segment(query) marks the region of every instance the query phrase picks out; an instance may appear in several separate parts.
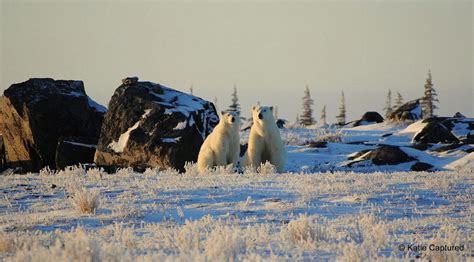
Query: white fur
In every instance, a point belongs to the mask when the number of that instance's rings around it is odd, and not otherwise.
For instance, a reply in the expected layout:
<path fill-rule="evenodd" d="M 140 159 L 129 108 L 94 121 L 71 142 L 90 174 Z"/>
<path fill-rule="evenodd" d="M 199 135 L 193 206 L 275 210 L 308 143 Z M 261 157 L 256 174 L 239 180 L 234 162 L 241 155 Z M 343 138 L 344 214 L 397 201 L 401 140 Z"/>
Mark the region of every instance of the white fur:
<path fill-rule="evenodd" d="M 259 167 L 261 163 L 269 162 L 274 165 L 279 173 L 283 172 L 284 170 L 286 159 L 286 153 L 284 145 L 280 136 L 280 134 L 273 115 L 273 107 L 268 107 L 254 106 L 252 109 L 253 124 L 250 131 L 248 144 L 248 148 L 243 160 L 243 166 L 248 166 Z M 262 119 L 258 118 L 261 113 Z"/>
<path fill-rule="evenodd" d="M 199 171 L 202 173 L 209 169 L 219 166 L 226 166 L 231 164 L 235 167 L 238 161 L 240 150 L 240 138 L 239 134 L 240 122 L 240 118 L 238 114 L 231 112 L 228 113 L 222 112 L 220 120 L 218 124 L 210 135 L 206 138 L 201 147 L 200 150 L 197 163 Z M 230 121 L 233 117 L 234 122 Z"/>

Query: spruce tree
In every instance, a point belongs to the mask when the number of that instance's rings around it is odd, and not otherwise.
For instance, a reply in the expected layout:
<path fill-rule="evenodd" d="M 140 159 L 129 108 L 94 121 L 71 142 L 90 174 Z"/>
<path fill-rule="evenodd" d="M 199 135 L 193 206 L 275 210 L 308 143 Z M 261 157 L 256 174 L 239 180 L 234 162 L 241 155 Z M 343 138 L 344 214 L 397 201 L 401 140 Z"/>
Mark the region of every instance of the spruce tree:
<path fill-rule="evenodd" d="M 384 109 L 385 113 L 385 116 L 386 118 L 389 117 L 389 116 L 393 111 L 391 103 L 392 104 L 391 90 L 389 89 L 386 100 L 386 105 Z"/>
<path fill-rule="evenodd" d="M 191 85 L 190 90 L 190 94 L 193 95 L 193 85 Z"/>
<path fill-rule="evenodd" d="M 344 93 L 342 90 L 341 95 L 341 103 L 339 109 L 339 115 L 336 116 L 337 120 L 337 123 L 342 126 L 343 125 L 345 125 L 346 121 L 346 111 L 345 100 Z"/>
<path fill-rule="evenodd" d="M 394 108 L 394 109 L 398 109 L 399 107 L 403 105 L 403 99 L 402 95 L 398 92 L 397 93 L 397 97 L 395 101 Z"/>
<path fill-rule="evenodd" d="M 236 86 L 234 84 L 234 90 L 231 96 L 232 96 L 231 105 L 229 107 L 228 111 L 231 112 L 235 112 L 239 114 L 241 110 L 238 98 Z"/>
<path fill-rule="evenodd" d="M 428 72 L 428 77 L 426 80 L 424 87 L 424 96 L 421 101 L 422 109 L 424 118 L 428 118 L 434 116 L 434 110 L 438 108 L 437 107 L 434 103 L 439 102 L 436 91 L 433 87 L 431 71 Z"/>
<path fill-rule="evenodd" d="M 310 91 L 308 86 L 306 86 L 306 88 L 304 92 L 304 97 L 302 98 L 303 102 L 303 111 L 301 115 L 300 120 L 301 125 L 306 126 L 307 126 L 311 125 L 315 123 L 313 116 L 313 112 L 312 105 L 314 105 L 314 102 L 312 98 L 311 99 Z"/>
<path fill-rule="evenodd" d="M 322 125 L 326 126 L 327 124 L 326 108 L 326 105 L 324 105 L 321 112 L 320 121 Z"/>

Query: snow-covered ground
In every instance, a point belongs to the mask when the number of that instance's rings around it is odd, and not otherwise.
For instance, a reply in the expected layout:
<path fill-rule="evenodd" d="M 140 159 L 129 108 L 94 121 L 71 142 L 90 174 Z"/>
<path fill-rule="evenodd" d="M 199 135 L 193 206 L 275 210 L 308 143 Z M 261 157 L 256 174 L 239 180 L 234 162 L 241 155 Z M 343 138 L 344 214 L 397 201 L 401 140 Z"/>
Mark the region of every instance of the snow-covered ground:
<path fill-rule="evenodd" d="M 434 260 L 470 261 L 474 255 L 472 247 L 474 175 L 474 153 L 459 152 L 443 153 L 420 151 L 409 147 L 413 135 L 421 127 L 379 124 L 338 130 L 304 129 L 288 129 L 281 132 L 287 146 L 288 156 L 287 173 L 277 175 L 270 165 L 259 167 L 260 174 L 250 170 L 238 174 L 229 168 L 223 168 L 205 175 L 199 175 L 195 165 L 188 165 L 183 175 L 171 170 L 161 171 L 148 169 L 145 173 L 137 173 L 130 169 L 123 169 L 114 174 L 107 174 L 99 169 L 72 168 L 59 172 L 44 169 L 38 174 L 3 174 L 0 178 L 0 258 L 9 261 L 58 261 L 67 260 L 90 261 L 263 261 L 328 260 L 355 261 L 359 258 L 374 260 L 421 258 Z M 377 144 L 391 144 L 401 146 L 406 152 L 434 165 L 439 172 L 401 172 L 402 166 L 384 166 L 379 168 L 387 172 L 364 172 L 361 168 L 353 172 L 340 167 L 348 156 L 361 150 L 375 148 Z M 94 214 L 82 214 L 79 207 L 87 198 L 97 208 Z M 326 148 L 310 148 L 303 145 L 314 140 L 329 141 Z M 463 250 L 439 251 L 432 249 L 453 247 Z"/>

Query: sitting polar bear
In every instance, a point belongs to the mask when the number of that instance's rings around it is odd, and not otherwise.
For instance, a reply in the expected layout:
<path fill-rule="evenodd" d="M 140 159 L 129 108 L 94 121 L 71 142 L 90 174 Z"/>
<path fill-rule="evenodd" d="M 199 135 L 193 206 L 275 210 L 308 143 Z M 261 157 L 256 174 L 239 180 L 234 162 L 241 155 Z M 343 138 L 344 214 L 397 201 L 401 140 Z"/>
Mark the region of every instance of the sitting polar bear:
<path fill-rule="evenodd" d="M 252 109 L 253 124 L 251 128 L 249 137 L 248 148 L 243 160 L 243 166 L 248 166 L 259 167 L 261 163 L 269 162 L 274 165 L 279 173 L 283 172 L 284 170 L 286 159 L 286 152 L 277 126 L 273 114 L 273 107 L 255 106 Z"/>
<path fill-rule="evenodd" d="M 235 168 L 238 161 L 240 149 L 240 138 L 239 134 L 240 122 L 240 118 L 238 114 L 234 112 L 227 112 L 222 111 L 220 121 L 211 134 L 206 138 L 201 147 L 200 150 L 197 163 L 199 171 L 202 173 L 211 168 L 218 166 L 226 166 L 232 163 Z"/>

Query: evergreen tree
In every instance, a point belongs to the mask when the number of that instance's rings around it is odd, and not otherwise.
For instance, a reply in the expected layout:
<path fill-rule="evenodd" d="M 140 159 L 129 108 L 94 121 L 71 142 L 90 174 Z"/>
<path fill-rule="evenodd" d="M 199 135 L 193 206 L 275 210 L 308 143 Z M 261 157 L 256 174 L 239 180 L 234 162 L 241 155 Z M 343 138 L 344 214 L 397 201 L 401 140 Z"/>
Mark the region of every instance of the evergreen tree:
<path fill-rule="evenodd" d="M 428 77 L 426 80 L 424 87 L 424 96 L 421 101 L 422 109 L 424 118 L 428 118 L 434 116 L 434 110 L 438 108 L 435 104 L 435 103 L 440 101 L 437 98 L 437 94 L 433 86 L 432 80 L 431 71 L 428 72 Z"/>
<path fill-rule="evenodd" d="M 314 101 L 311 97 L 309 88 L 307 85 L 304 93 L 304 97 L 302 98 L 303 102 L 303 111 L 301 115 L 300 120 L 301 125 L 306 126 L 307 126 L 311 125 L 315 123 L 313 116 L 313 112 L 312 105 L 314 105 Z"/>
<path fill-rule="evenodd" d="M 190 94 L 193 95 L 193 85 L 191 85 L 190 90 Z"/>
<path fill-rule="evenodd" d="M 385 117 L 387 118 L 393 111 L 392 106 L 392 101 L 391 90 L 389 89 L 387 96 L 386 105 L 384 109 L 385 113 Z"/>
<path fill-rule="evenodd" d="M 403 99 L 402 95 L 398 92 L 397 93 L 397 97 L 395 101 L 394 108 L 394 109 L 398 109 L 399 107 L 403 105 Z"/>
<path fill-rule="evenodd" d="M 324 105 L 321 112 L 320 120 L 321 124 L 325 126 L 326 125 L 327 125 L 326 107 L 326 105 Z"/>
<path fill-rule="evenodd" d="M 231 96 L 232 96 L 231 105 L 229 107 L 228 111 L 231 112 L 235 112 L 239 114 L 241 110 L 238 98 L 236 86 L 234 84 L 234 90 Z"/>
<path fill-rule="evenodd" d="M 344 93 L 342 90 L 341 95 L 341 103 L 339 109 L 339 115 L 336 116 L 337 120 L 337 123 L 340 125 L 345 125 L 346 121 L 346 111 L 345 100 Z"/>

